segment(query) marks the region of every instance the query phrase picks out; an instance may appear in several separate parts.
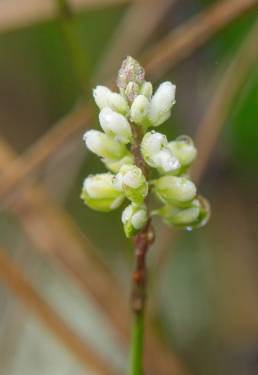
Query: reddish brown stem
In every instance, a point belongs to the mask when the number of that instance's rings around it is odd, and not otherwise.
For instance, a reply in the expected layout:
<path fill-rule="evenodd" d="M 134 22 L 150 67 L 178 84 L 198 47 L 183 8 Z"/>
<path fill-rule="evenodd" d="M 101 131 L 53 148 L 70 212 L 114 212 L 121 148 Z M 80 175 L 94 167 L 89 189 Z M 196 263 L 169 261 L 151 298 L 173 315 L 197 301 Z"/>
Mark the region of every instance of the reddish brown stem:
<path fill-rule="evenodd" d="M 146 297 L 146 255 L 148 251 L 150 245 L 154 239 L 154 233 L 151 224 L 151 219 L 150 216 L 147 223 L 140 233 L 135 237 L 135 269 L 132 276 L 133 285 L 132 292 L 132 310 L 136 313 L 142 312 L 144 309 Z M 135 163 L 142 171 L 147 179 L 148 173 L 148 168 L 142 156 L 140 148 L 142 138 L 141 129 L 132 123 L 133 138 L 133 142 L 131 150 L 134 156 Z M 147 200 L 146 201 L 147 208 L 148 207 Z"/>
<path fill-rule="evenodd" d="M 154 237 L 153 231 L 151 225 L 151 218 L 148 222 L 142 231 L 135 237 L 135 257 L 136 261 L 135 268 L 132 278 L 133 283 L 132 296 L 132 308 L 135 313 L 143 311 L 144 309 L 146 298 L 146 255 L 148 251 L 149 247 L 153 241 Z"/>
<path fill-rule="evenodd" d="M 131 148 L 131 150 L 134 156 L 135 162 L 135 163 L 142 171 L 146 178 L 147 178 L 148 174 L 148 168 L 142 156 L 140 148 L 141 143 L 142 139 L 142 134 L 139 127 L 136 125 L 132 124 L 131 126 L 133 135 L 133 142 Z"/>

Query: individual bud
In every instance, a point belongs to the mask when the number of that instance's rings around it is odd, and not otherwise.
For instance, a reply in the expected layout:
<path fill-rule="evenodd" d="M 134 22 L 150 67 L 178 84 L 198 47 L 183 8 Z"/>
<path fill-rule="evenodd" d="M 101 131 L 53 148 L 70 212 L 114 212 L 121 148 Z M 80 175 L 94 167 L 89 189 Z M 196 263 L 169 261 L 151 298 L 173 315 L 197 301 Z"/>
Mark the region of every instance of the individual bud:
<path fill-rule="evenodd" d="M 145 205 L 141 205 L 139 206 L 132 203 L 132 204 L 125 208 L 122 214 L 122 222 L 123 224 L 126 237 L 129 238 L 133 236 L 139 232 L 147 223 L 148 220 L 147 209 Z"/>
<path fill-rule="evenodd" d="M 142 140 L 141 147 L 141 152 L 146 162 L 151 166 L 155 167 L 152 162 L 152 158 L 153 154 L 155 154 L 159 152 L 167 147 L 168 143 L 166 136 L 160 133 L 153 131 L 149 132 L 147 132 L 144 136 Z"/>
<path fill-rule="evenodd" d="M 106 166 L 110 171 L 114 173 L 118 173 L 120 169 L 123 165 L 130 165 L 134 164 L 134 157 L 128 150 L 128 154 L 119 160 L 116 161 L 107 159 L 103 159 L 103 161 Z"/>
<path fill-rule="evenodd" d="M 105 134 L 100 131 L 94 130 L 90 130 L 85 133 L 83 138 L 89 150 L 96 154 L 100 157 L 111 160 L 118 160 L 124 157 L 127 153 L 127 149 L 124 144 L 119 143 L 109 136 Z"/>
<path fill-rule="evenodd" d="M 116 190 L 113 185 L 113 177 L 115 176 L 110 173 L 103 173 L 92 176 L 88 176 L 84 181 L 83 188 L 81 193 L 81 197 L 84 201 L 86 205 L 95 210 L 100 211 L 107 212 L 115 209 L 120 206 L 124 198 L 124 194 Z"/>
<path fill-rule="evenodd" d="M 108 105 L 112 110 L 121 114 L 127 116 L 129 111 L 129 107 L 127 102 L 123 96 L 117 93 L 115 93 L 111 92 L 109 97 L 108 100 Z"/>
<path fill-rule="evenodd" d="M 188 231 L 192 231 L 194 229 L 200 228 L 207 224 L 208 220 L 209 222 L 210 214 L 210 205 L 208 201 L 208 200 L 201 196 L 197 196 L 196 200 L 199 202 L 200 207 L 200 211 L 198 216 L 196 220 L 193 222 L 187 225 L 186 228 Z"/>
<path fill-rule="evenodd" d="M 93 91 L 93 96 L 97 105 L 101 111 L 102 108 L 109 106 L 109 98 L 112 93 L 110 89 L 104 86 L 100 85 L 98 85 Z"/>
<path fill-rule="evenodd" d="M 153 213 L 161 216 L 167 224 L 172 224 L 181 227 L 186 227 L 192 225 L 198 220 L 200 214 L 201 208 L 199 201 L 195 198 L 187 207 L 183 208 L 178 207 L 170 205 L 163 206 L 163 207 L 158 210 L 157 210 Z"/>
<path fill-rule="evenodd" d="M 129 111 L 129 107 L 127 102 L 123 96 L 117 93 L 112 92 L 110 89 L 104 86 L 98 85 L 93 91 L 93 95 L 96 103 L 100 109 L 101 110 L 106 107 L 110 107 L 111 109 L 124 115 L 127 115 Z"/>
<path fill-rule="evenodd" d="M 125 89 L 129 82 L 134 82 L 140 85 L 143 83 L 144 79 L 145 72 L 143 67 L 133 58 L 131 56 L 127 56 L 125 60 L 123 61 L 120 69 L 119 70 L 117 78 L 117 86 L 121 89 Z"/>
<path fill-rule="evenodd" d="M 138 84 L 134 82 L 129 82 L 126 87 L 124 93 L 125 96 L 130 103 L 132 103 L 139 94 L 140 89 Z"/>
<path fill-rule="evenodd" d="M 150 166 L 158 169 L 162 173 L 173 173 L 177 171 L 181 166 L 177 159 L 172 154 L 168 147 L 168 142 L 166 136 L 160 133 L 152 131 L 145 134 L 142 141 L 141 146 L 141 152 L 146 163 Z"/>
<path fill-rule="evenodd" d="M 151 82 L 144 81 L 142 85 L 140 90 L 140 94 L 143 95 L 149 100 L 151 99 L 153 92 L 153 87 L 151 83 Z"/>
<path fill-rule="evenodd" d="M 155 192 L 162 202 L 173 205 L 177 205 L 180 207 L 185 207 L 192 200 L 193 200 L 196 195 L 196 188 L 193 182 L 188 179 L 184 177 L 168 176 L 163 176 L 154 182 L 154 188 Z"/>
<path fill-rule="evenodd" d="M 175 141 L 169 142 L 169 148 L 175 157 L 178 159 L 182 166 L 188 166 L 193 162 L 196 157 L 197 153 L 197 149 L 195 147 L 191 138 L 187 136 L 179 136 Z"/>
<path fill-rule="evenodd" d="M 154 155 L 153 155 L 152 159 L 153 163 L 160 173 L 161 174 L 166 174 L 168 173 L 173 174 L 177 174 L 181 166 L 181 165 L 177 159 L 171 152 L 169 149 L 164 149 Z"/>
<path fill-rule="evenodd" d="M 113 110 L 107 107 L 106 107 L 101 110 L 99 117 L 100 124 L 105 133 L 110 136 L 114 138 L 115 140 L 120 142 L 126 144 L 130 142 L 132 138 L 132 131 L 130 126 L 126 118 L 122 115 L 113 111 Z"/>
<path fill-rule="evenodd" d="M 148 111 L 149 109 L 149 104 L 150 104 L 147 98 L 143 95 L 138 95 L 133 102 L 131 107 L 130 114 L 130 120 L 138 125 L 147 125 L 146 123 Z"/>
<path fill-rule="evenodd" d="M 142 203 L 147 195 L 148 191 L 148 184 L 140 168 L 136 166 L 132 165 L 123 165 L 120 169 L 118 174 L 114 177 L 113 183 L 115 187 L 118 191 L 123 191 L 128 199 L 137 204 Z"/>
<path fill-rule="evenodd" d="M 175 96 L 176 86 L 168 81 L 161 84 L 156 91 L 151 100 L 149 114 L 149 119 L 153 126 L 159 126 L 169 118 L 172 106 L 175 104 Z"/>
<path fill-rule="evenodd" d="M 152 125 L 150 126 L 154 126 L 156 127 L 161 125 L 170 118 L 171 114 L 171 110 L 164 112 L 160 112 L 159 116 L 155 122 L 153 122 L 153 120 L 150 115 L 148 116 L 149 122 Z"/>
<path fill-rule="evenodd" d="M 175 207 L 176 206 L 167 205 L 153 212 L 154 216 L 156 214 L 161 216 L 167 224 L 172 224 L 190 231 L 199 228 L 203 226 L 208 222 L 210 215 L 210 207 L 209 203 L 206 199 L 201 196 L 199 196 L 191 202 L 187 207 L 183 208 Z"/>

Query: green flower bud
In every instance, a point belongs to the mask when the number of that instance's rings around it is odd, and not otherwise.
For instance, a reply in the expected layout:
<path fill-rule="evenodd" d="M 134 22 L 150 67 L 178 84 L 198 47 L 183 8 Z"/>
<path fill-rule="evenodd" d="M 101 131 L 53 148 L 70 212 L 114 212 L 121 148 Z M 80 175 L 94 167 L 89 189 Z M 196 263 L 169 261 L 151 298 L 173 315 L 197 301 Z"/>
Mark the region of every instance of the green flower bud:
<path fill-rule="evenodd" d="M 201 205 L 197 199 L 194 199 L 187 207 L 183 208 L 178 207 L 170 205 L 163 206 L 163 207 L 153 213 L 160 215 L 164 220 L 167 224 L 172 224 L 177 226 L 184 227 L 191 225 L 197 220 L 200 214 L 201 209 Z"/>
<path fill-rule="evenodd" d="M 100 124 L 105 133 L 113 138 L 118 141 L 126 144 L 130 142 L 132 138 L 132 131 L 130 126 L 126 118 L 122 115 L 118 113 L 107 107 L 106 107 L 101 110 L 99 117 Z"/>
<path fill-rule="evenodd" d="M 210 211 L 210 205 L 207 199 L 199 195 L 197 198 L 198 201 L 200 205 L 200 212 L 198 217 L 195 221 L 190 224 L 189 223 L 186 228 L 189 232 L 190 231 L 194 229 L 200 228 L 207 224 L 207 223 L 209 220 L 211 212 Z"/>
<path fill-rule="evenodd" d="M 119 171 L 119 172 L 115 177 L 113 182 L 115 187 L 118 191 L 123 191 L 128 199 L 137 204 L 142 203 L 147 195 L 148 191 L 148 184 L 140 168 L 133 165 L 123 165 Z"/>
<path fill-rule="evenodd" d="M 143 95 L 138 95 L 133 102 L 131 108 L 130 113 L 130 117 L 131 121 L 138 125 L 146 125 L 147 116 L 149 108 L 149 102 L 147 98 Z"/>
<path fill-rule="evenodd" d="M 120 169 L 123 165 L 133 165 L 134 163 L 134 157 L 129 151 L 128 154 L 121 159 L 116 161 L 113 160 L 103 159 L 103 161 L 106 166 L 110 171 L 114 173 L 118 173 Z"/>
<path fill-rule="evenodd" d="M 117 86 L 121 89 L 125 89 L 129 82 L 134 82 L 141 86 L 142 82 L 143 84 L 145 72 L 143 67 L 133 58 L 131 56 L 127 56 L 127 58 L 123 61 L 117 77 Z"/>
<path fill-rule="evenodd" d="M 122 214 L 122 222 L 124 226 L 124 229 L 126 237 L 129 238 L 133 236 L 139 232 L 146 224 L 148 220 L 147 209 L 145 205 L 142 205 L 138 206 L 132 203 L 127 207 L 124 210 Z"/>
<path fill-rule="evenodd" d="M 106 212 L 111 211 L 115 209 L 121 205 L 124 198 L 124 194 L 113 187 L 113 177 L 115 176 L 110 173 L 103 173 L 95 175 L 92 176 L 88 176 L 84 181 L 81 197 L 84 201 L 86 205 L 95 210 L 100 211 Z"/>
<path fill-rule="evenodd" d="M 140 90 L 140 94 L 143 95 L 149 100 L 151 99 L 153 91 L 153 88 L 151 82 L 144 81 L 142 85 Z"/>
<path fill-rule="evenodd" d="M 90 130 L 85 133 L 83 138 L 85 142 L 88 149 L 97 155 L 103 158 L 111 160 L 118 160 L 124 157 L 128 152 L 128 151 L 124 144 L 119 143 L 109 136 L 105 134 L 100 131 L 94 130 Z"/>
<path fill-rule="evenodd" d="M 196 188 L 193 182 L 188 179 L 184 177 L 168 176 L 163 176 L 154 182 L 154 188 L 155 192 L 162 202 L 167 204 L 176 205 L 180 207 L 185 207 L 196 195 Z"/>
<path fill-rule="evenodd" d="M 193 162 L 196 157 L 197 153 L 197 149 L 195 147 L 191 138 L 187 136 L 179 136 L 175 141 L 169 142 L 168 146 L 172 153 L 179 161 L 182 166 L 188 166 Z"/>
<path fill-rule="evenodd" d="M 199 228 L 203 226 L 208 222 L 210 215 L 210 207 L 209 203 L 206 199 L 201 196 L 199 196 L 191 202 L 187 207 L 183 208 L 175 207 L 176 206 L 167 205 L 158 210 L 154 211 L 153 214 L 157 214 L 161 216 L 167 224 L 172 224 L 177 226 L 181 228 L 184 228 L 189 231 Z"/>
<path fill-rule="evenodd" d="M 171 152 L 168 147 L 168 142 L 166 136 L 160 133 L 152 131 L 145 134 L 142 141 L 141 146 L 141 152 L 146 163 L 152 167 L 157 168 L 161 174 L 168 173 L 175 173 L 179 170 L 181 166 L 179 162 L 176 158 Z"/>

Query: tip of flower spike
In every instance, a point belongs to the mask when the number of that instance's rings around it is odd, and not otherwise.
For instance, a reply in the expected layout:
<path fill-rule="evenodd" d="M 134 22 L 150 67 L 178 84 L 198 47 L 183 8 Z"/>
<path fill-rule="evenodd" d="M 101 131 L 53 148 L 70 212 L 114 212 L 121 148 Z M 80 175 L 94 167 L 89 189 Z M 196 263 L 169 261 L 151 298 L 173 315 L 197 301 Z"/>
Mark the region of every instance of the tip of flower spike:
<path fill-rule="evenodd" d="M 133 82 L 138 84 L 142 84 L 144 80 L 145 73 L 144 69 L 135 59 L 130 56 L 127 56 L 125 60 L 123 61 L 120 69 L 119 70 L 117 78 L 117 86 L 121 89 L 125 89 L 127 85 L 129 82 Z"/>

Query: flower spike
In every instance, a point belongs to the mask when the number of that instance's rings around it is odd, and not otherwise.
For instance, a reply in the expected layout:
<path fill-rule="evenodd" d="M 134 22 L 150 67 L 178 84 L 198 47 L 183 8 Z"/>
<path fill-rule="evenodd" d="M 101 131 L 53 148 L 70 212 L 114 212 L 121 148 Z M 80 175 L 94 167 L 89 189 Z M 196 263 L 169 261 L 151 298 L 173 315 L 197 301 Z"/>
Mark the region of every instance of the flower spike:
<path fill-rule="evenodd" d="M 197 188 L 186 173 L 197 156 L 197 150 L 191 138 L 187 136 L 180 136 L 173 140 L 168 140 L 165 134 L 152 130 L 170 118 L 172 108 L 175 104 L 176 86 L 170 81 L 162 82 L 153 94 L 152 83 L 145 80 L 145 70 L 133 57 L 129 56 L 123 61 L 117 77 L 118 93 L 100 84 L 92 91 L 95 101 L 100 110 L 99 121 L 103 132 L 96 130 L 90 130 L 85 133 L 84 138 L 87 148 L 100 157 L 106 167 L 111 173 L 104 173 L 86 178 L 82 190 L 82 197 L 86 205 L 96 210 L 105 211 L 113 210 L 121 204 L 124 199 L 130 200 L 130 205 L 123 211 L 122 220 L 126 236 L 130 237 L 136 235 L 150 218 L 150 213 L 145 206 L 150 194 L 154 193 L 164 205 L 154 210 L 153 214 L 160 216 L 165 223 L 187 229 L 193 229 L 203 226 L 208 221 L 210 214 L 208 202 L 203 198 L 197 195 Z"/>

